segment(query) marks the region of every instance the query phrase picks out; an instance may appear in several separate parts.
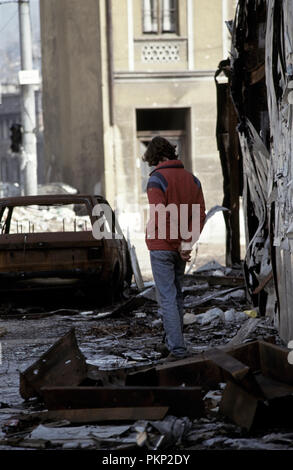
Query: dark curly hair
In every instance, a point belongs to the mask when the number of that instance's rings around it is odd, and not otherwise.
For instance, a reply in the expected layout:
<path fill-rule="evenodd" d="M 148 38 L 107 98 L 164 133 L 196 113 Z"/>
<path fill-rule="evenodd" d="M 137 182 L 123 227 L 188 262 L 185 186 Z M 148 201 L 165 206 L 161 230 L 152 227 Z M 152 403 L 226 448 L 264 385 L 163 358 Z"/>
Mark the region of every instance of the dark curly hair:
<path fill-rule="evenodd" d="M 174 146 L 166 139 L 160 136 L 157 136 L 152 139 L 147 148 L 142 158 L 146 162 L 151 166 L 156 166 L 159 162 L 164 160 L 164 157 L 168 159 L 173 160 L 177 159 L 176 150 L 176 146 Z"/>

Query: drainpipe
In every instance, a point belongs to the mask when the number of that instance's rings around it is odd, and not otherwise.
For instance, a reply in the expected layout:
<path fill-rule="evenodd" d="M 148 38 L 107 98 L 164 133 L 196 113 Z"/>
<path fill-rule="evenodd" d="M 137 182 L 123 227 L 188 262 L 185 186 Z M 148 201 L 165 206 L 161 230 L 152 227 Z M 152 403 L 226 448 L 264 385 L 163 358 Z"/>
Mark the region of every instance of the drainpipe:
<path fill-rule="evenodd" d="M 114 103 L 113 90 L 114 86 L 113 65 L 113 38 L 112 15 L 112 0 L 106 0 L 106 12 L 107 34 L 107 49 L 108 61 L 107 59 L 108 65 L 108 83 L 109 105 L 109 117 L 110 125 L 113 126 L 114 122 Z"/>

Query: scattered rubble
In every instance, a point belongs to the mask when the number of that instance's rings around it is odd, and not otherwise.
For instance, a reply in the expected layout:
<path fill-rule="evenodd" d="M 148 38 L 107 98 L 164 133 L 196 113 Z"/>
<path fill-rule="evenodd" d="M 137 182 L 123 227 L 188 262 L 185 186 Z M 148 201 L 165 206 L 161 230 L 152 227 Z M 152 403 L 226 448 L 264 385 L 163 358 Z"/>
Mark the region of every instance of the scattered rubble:
<path fill-rule="evenodd" d="M 26 308 L 12 318 L 2 317 L 2 323 L 7 332 L 3 341 L 4 358 L 11 353 L 9 362 L 18 368 L 22 357 L 26 357 L 26 367 L 21 367 L 20 391 L 26 402 L 17 401 L 16 379 L 12 380 L 13 387 L 0 389 L 3 406 L 0 415 L 0 448 L 65 449 L 134 449 L 138 447 L 148 449 L 191 449 L 290 448 L 286 407 L 290 405 L 293 383 L 292 367 L 287 360 L 288 354 L 269 319 L 258 316 L 254 318 L 245 313 L 252 309 L 242 294 L 219 303 L 217 299 L 223 291 L 238 292 L 240 284 L 215 284 L 202 279 L 197 282 L 192 274 L 185 276 L 183 293 L 185 302 L 184 333 L 192 357 L 170 363 L 160 364 L 161 353 L 158 345 L 162 343 L 163 328 L 157 305 L 154 286 L 150 285 L 140 293 L 132 289 L 129 299 L 113 308 L 97 309 L 90 306 L 72 310 L 64 305 L 45 309 L 53 315 L 31 318 L 28 324 L 25 319 Z M 198 300 L 202 297 L 210 297 L 206 303 L 190 308 L 190 296 Z M 8 341 L 15 341 L 14 330 L 22 330 L 17 350 Z M 48 336 L 40 347 L 40 332 Z M 30 313 L 42 313 L 40 308 L 31 308 Z M 73 329 L 68 332 L 68 323 L 75 326 L 76 338 Z M 60 332 L 59 339 L 52 336 L 53 331 Z M 207 270 L 208 279 L 215 277 Z M 2 368 L 8 369 L 5 359 Z M 72 369 L 67 375 L 67 367 Z"/>

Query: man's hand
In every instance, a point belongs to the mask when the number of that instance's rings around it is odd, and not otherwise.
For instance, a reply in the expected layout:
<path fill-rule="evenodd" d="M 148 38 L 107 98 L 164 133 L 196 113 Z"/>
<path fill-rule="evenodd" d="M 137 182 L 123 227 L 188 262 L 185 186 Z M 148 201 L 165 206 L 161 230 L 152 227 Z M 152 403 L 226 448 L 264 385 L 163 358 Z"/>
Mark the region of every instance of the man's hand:
<path fill-rule="evenodd" d="M 181 257 L 183 261 L 188 262 L 191 260 L 191 250 L 181 250 L 180 248 L 179 252 Z"/>

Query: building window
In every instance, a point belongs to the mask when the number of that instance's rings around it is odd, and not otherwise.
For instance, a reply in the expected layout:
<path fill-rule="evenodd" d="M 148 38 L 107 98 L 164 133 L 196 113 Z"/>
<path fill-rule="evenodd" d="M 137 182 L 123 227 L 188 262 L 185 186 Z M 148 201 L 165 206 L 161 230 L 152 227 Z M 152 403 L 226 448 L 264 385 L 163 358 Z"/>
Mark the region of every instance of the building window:
<path fill-rule="evenodd" d="M 178 15 L 178 0 L 142 0 L 143 24 L 143 33 L 148 34 L 156 34 L 173 33 L 177 33 Z"/>

